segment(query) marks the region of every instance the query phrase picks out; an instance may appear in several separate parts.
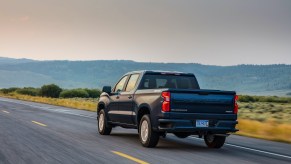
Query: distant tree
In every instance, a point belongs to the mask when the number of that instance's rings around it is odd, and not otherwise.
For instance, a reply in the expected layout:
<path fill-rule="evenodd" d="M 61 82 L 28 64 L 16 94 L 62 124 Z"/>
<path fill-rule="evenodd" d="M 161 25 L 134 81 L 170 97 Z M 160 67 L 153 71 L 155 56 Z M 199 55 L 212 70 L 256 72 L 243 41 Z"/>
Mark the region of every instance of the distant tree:
<path fill-rule="evenodd" d="M 17 89 L 16 92 L 23 95 L 38 96 L 40 92 L 40 89 L 35 88 L 31 87 L 25 87 L 23 88 Z"/>
<path fill-rule="evenodd" d="M 2 93 L 7 94 L 13 92 L 14 92 L 19 89 L 21 88 L 11 87 L 13 88 L 4 88 L 0 90 Z"/>
<path fill-rule="evenodd" d="M 86 90 L 82 89 L 72 89 L 70 90 L 65 90 L 60 93 L 60 97 L 65 98 L 76 98 L 74 97 L 83 98 L 88 98 L 89 96 L 88 92 Z"/>
<path fill-rule="evenodd" d="M 96 98 L 100 97 L 100 96 L 102 92 L 98 89 L 88 89 L 86 88 L 85 90 L 89 95 L 90 98 Z"/>
<path fill-rule="evenodd" d="M 54 84 L 50 84 L 48 85 L 43 85 L 40 90 L 40 95 L 46 97 L 58 98 L 60 94 L 62 91 L 62 89 L 58 86 Z"/>

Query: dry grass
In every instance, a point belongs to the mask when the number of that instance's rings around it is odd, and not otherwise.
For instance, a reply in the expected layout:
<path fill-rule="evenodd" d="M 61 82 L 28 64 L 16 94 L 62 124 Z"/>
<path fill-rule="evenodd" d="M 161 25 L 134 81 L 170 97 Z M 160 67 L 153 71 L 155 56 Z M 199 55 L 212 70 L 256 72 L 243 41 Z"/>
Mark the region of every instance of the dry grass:
<path fill-rule="evenodd" d="M 270 120 L 265 122 L 261 122 L 253 120 L 251 120 L 239 119 L 238 129 L 239 127 L 240 131 L 236 134 L 240 135 L 247 136 L 264 139 L 284 142 L 291 143 L 291 124 L 285 123 L 279 123 L 275 121 Z"/>
<path fill-rule="evenodd" d="M 246 136 L 264 139 L 284 142 L 291 143 L 291 103 L 266 102 L 239 102 L 239 115 L 238 113 L 239 120 L 238 128 L 240 131 L 235 134 Z"/>
<path fill-rule="evenodd" d="M 264 122 L 268 120 L 273 120 L 279 123 L 286 123 L 291 124 L 291 103 L 285 103 L 257 102 L 240 102 L 239 105 L 239 118 L 244 119 L 251 120 L 255 120 L 260 122 Z"/>
<path fill-rule="evenodd" d="M 33 96 L 23 95 L 12 93 L 10 94 L 0 94 L 0 96 L 10 98 L 28 101 L 37 102 L 54 105 L 68 107 L 73 108 L 90 111 L 94 111 L 94 113 L 97 109 L 97 104 L 98 100 L 96 99 L 87 99 L 75 98 L 69 99 L 57 98 L 53 98 L 41 97 Z"/>
<path fill-rule="evenodd" d="M 257 103 L 240 103 L 240 109 L 238 129 L 239 127 L 240 131 L 235 134 L 246 136 L 264 139 L 283 142 L 291 143 L 291 124 L 290 120 L 291 112 L 290 113 L 291 105 L 290 103 L 285 104 L 277 103 L 264 103 L 261 102 Z M 85 110 L 92 111 L 96 111 L 98 99 L 83 99 L 79 98 L 69 99 L 53 98 L 37 97 L 15 94 L 17 93 L 11 93 L 9 94 L 0 94 L 0 96 L 22 100 L 37 102 L 55 105 Z"/>

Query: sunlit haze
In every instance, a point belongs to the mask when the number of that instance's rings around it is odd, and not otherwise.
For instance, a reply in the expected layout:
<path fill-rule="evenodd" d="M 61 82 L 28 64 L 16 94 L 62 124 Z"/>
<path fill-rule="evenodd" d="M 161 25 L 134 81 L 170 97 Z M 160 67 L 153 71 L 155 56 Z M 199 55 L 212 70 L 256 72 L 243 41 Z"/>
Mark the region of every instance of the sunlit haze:
<path fill-rule="evenodd" d="M 252 64 L 276 64 L 280 63 L 291 64 L 291 0 L 285 0 L 198 0 L 124 0 L 88 0 L 84 1 L 78 0 L 0 0 L 0 56 L 5 57 L 38 59 L 39 60 L 113 60 L 117 59 L 147 62 L 179 62 L 221 65 Z"/>

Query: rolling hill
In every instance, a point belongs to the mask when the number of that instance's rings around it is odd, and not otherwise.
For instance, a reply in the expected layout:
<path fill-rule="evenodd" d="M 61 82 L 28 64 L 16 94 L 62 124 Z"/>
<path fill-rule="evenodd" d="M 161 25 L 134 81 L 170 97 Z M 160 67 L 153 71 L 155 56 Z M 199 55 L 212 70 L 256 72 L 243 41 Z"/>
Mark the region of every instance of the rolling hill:
<path fill-rule="evenodd" d="M 235 90 L 243 94 L 270 95 L 286 95 L 286 93 L 291 92 L 291 65 L 248 65 L 226 66 L 219 66 L 183 63 L 151 63 L 137 62 L 126 60 L 119 60 L 75 61 L 37 61 L 25 59 L 0 58 L 0 88 L 15 87 L 24 87 L 26 86 L 39 87 L 44 84 L 55 83 L 65 88 L 74 88 L 85 87 L 92 88 L 101 87 L 104 85 L 113 85 L 121 75 L 127 72 L 135 70 L 142 70 L 146 69 L 151 70 L 165 70 L 174 71 L 191 72 L 195 74 L 202 88 L 209 89 Z"/>

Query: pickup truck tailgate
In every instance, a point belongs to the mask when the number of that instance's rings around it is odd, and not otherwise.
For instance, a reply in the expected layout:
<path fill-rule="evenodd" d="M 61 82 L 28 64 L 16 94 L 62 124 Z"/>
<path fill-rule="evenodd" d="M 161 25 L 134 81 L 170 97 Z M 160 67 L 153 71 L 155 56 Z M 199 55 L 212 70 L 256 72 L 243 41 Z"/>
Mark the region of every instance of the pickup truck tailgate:
<path fill-rule="evenodd" d="M 236 94 L 235 92 L 229 91 L 206 90 L 196 90 L 190 91 L 174 90 L 176 91 L 171 91 L 171 112 L 195 113 L 202 113 L 223 114 L 233 114 L 234 104 L 234 98 Z"/>

